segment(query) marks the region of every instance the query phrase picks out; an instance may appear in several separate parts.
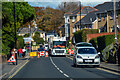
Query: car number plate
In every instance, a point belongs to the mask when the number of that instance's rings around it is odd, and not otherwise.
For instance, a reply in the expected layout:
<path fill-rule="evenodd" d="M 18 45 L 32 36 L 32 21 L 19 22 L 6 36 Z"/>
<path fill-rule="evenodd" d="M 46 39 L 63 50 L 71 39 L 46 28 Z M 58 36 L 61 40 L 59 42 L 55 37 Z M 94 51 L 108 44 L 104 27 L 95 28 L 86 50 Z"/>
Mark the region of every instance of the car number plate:
<path fill-rule="evenodd" d="M 92 60 L 85 60 L 85 62 L 92 62 Z"/>

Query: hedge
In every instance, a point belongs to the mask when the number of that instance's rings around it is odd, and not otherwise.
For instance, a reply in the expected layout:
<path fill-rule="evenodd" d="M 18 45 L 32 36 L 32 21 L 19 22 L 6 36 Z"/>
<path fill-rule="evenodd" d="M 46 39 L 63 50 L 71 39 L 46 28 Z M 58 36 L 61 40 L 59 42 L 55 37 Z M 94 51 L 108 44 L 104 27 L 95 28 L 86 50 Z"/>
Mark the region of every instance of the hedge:
<path fill-rule="evenodd" d="M 90 34 L 98 33 L 99 30 L 97 29 L 82 29 L 84 30 L 80 30 L 74 33 L 75 41 L 76 43 L 81 42 L 86 42 L 87 38 L 87 36 L 85 35 Z"/>
<path fill-rule="evenodd" d="M 113 35 L 103 35 L 105 36 L 100 36 L 96 38 L 92 38 L 89 42 L 90 44 L 91 42 L 93 46 L 100 52 L 102 52 L 102 51 L 104 48 L 112 43 L 115 43 L 115 38 L 114 40 L 115 36 Z M 120 35 L 118 35 L 118 40 L 120 43 Z"/>

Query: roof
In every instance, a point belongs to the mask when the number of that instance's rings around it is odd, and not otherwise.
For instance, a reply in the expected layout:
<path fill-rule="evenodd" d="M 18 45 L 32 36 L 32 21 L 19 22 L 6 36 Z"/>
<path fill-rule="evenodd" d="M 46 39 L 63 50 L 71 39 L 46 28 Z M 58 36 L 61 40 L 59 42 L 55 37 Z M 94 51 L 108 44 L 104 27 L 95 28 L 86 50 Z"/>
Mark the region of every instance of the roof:
<path fill-rule="evenodd" d="M 18 33 L 21 34 L 25 34 L 30 33 L 30 29 L 28 28 L 19 28 Z M 31 28 L 31 33 L 37 32 L 44 33 L 46 32 L 42 31 L 37 28 Z"/>
<path fill-rule="evenodd" d="M 49 35 L 52 35 L 57 34 L 56 30 L 52 30 L 47 33 L 45 34 Z"/>
<path fill-rule="evenodd" d="M 80 14 L 81 11 L 81 15 L 84 15 L 89 13 L 90 12 L 98 10 L 94 8 L 89 6 L 85 6 L 83 7 L 80 8 L 82 9 L 78 8 L 76 9 L 71 12 L 65 13 L 65 16 L 74 16 Z"/>
<path fill-rule="evenodd" d="M 80 21 L 82 25 L 88 24 L 92 24 L 92 22 L 96 20 L 96 12 L 98 11 L 93 11 L 95 12 L 92 12 L 88 14 L 79 21 L 76 23 L 74 24 L 76 25 L 80 25 Z"/>
<path fill-rule="evenodd" d="M 105 12 L 110 10 L 114 10 L 114 5 L 113 4 L 115 3 L 111 2 L 104 2 L 106 3 L 100 4 L 94 7 L 95 8 L 99 10 L 97 13 Z M 119 9 L 120 7 L 120 1 L 118 2 L 116 2 L 116 9 Z"/>
<path fill-rule="evenodd" d="M 79 25 L 81 21 L 82 26 L 83 25 L 88 24 L 92 24 L 92 21 L 93 23 L 96 19 L 96 13 L 99 13 L 108 11 L 113 9 L 113 2 L 106 2 L 102 4 L 100 4 L 94 7 L 95 9 L 96 7 L 97 11 L 93 11 L 89 13 L 74 25 Z M 116 2 L 116 9 L 119 9 L 120 5 L 120 1 L 118 2 Z"/>

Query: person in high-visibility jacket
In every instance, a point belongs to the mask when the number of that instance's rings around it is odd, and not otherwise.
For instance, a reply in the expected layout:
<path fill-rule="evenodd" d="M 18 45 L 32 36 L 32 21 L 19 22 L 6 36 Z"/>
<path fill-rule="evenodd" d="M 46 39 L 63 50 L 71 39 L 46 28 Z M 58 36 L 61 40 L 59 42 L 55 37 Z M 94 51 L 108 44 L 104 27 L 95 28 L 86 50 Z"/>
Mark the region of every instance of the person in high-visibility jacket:
<path fill-rule="evenodd" d="M 74 54 L 74 50 L 73 49 L 69 49 L 69 54 L 72 55 Z"/>

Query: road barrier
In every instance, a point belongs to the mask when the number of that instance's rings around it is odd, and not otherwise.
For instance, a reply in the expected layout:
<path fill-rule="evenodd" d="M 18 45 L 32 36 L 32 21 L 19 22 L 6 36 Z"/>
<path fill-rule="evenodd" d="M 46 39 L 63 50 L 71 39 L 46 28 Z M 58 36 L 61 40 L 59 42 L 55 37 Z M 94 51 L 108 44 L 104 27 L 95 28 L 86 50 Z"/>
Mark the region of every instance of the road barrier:
<path fill-rule="evenodd" d="M 45 57 L 48 57 L 48 52 L 46 50 L 45 55 Z"/>

